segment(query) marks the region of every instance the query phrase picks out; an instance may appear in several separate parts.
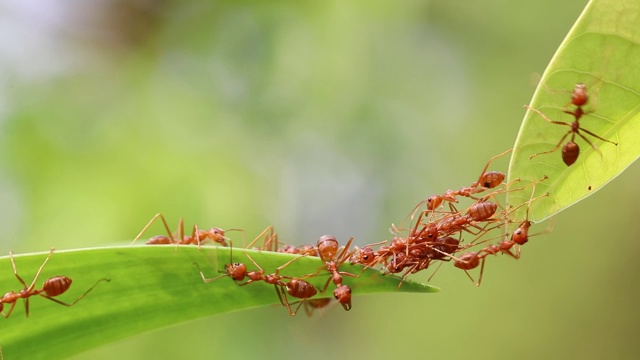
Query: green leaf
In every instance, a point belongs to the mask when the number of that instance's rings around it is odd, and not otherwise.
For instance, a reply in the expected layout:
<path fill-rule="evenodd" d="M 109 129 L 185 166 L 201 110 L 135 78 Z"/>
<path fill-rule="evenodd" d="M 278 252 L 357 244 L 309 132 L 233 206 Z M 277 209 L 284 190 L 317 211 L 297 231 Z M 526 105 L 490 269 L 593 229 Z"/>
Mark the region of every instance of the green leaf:
<path fill-rule="evenodd" d="M 561 148 L 551 154 L 539 155 L 530 160 L 530 155 L 550 150 L 558 143 L 570 127 L 548 123 L 533 111 L 527 111 L 514 146 L 514 150 L 509 166 L 508 179 L 536 180 L 545 175 L 550 178 L 537 186 L 536 193 L 550 192 L 550 196 L 534 202 L 531 207 L 530 219 L 535 222 L 545 220 L 595 192 L 618 175 L 640 156 L 640 29 L 637 16 L 640 11 L 639 1 L 599 0 L 590 2 L 561 45 L 544 73 L 530 105 L 555 121 L 574 122 L 574 117 L 561 111 L 570 100 L 570 91 L 578 83 L 585 83 L 591 99 L 584 109 L 591 112 L 580 119 L 580 126 L 610 141 L 617 142 L 618 146 L 594 138 L 582 132 L 600 150 L 602 155 L 595 151 L 582 139 L 576 136 L 575 142 L 580 146 L 580 154 L 576 163 L 569 167 L 564 164 L 561 157 Z M 507 197 L 510 204 L 520 204 L 531 196 L 523 192 L 515 192 Z"/>
<path fill-rule="evenodd" d="M 10 317 L 4 321 L 0 342 L 6 359 L 50 359 L 65 358 L 89 349 L 133 335 L 174 324 L 220 313 L 273 304 L 281 306 L 273 286 L 260 282 L 239 287 L 228 276 L 205 285 L 195 264 L 199 265 L 208 278 L 218 276 L 230 259 L 229 248 L 217 247 L 203 247 L 201 252 L 194 246 L 129 246 L 55 252 L 46 265 L 36 285 L 37 289 L 49 276 L 64 275 L 73 279 L 70 290 L 56 298 L 69 304 L 101 278 L 110 278 L 111 282 L 101 282 L 84 298 L 70 309 L 38 296 L 30 297 L 30 317 L 26 319 L 23 304 L 19 302 Z M 357 279 L 345 277 L 345 283 L 351 286 L 355 295 L 380 292 L 437 292 L 437 288 L 406 280 L 398 290 L 399 277 L 383 276 L 377 271 L 368 269 Z M 262 252 L 235 248 L 233 252 L 233 262 L 245 262 L 250 270 L 255 268 L 243 253 L 247 253 L 269 273 L 295 256 L 286 254 Z M 29 284 L 48 254 L 41 253 L 15 256 L 18 274 Z M 281 271 L 282 275 L 300 276 L 316 272 L 323 265 L 318 257 L 305 257 L 295 261 Z M 22 287 L 13 274 L 9 256 L 0 258 L 0 282 L 4 288 L 19 291 Z M 321 276 L 306 279 L 320 289 L 328 278 L 324 271 Z M 339 270 L 360 274 L 362 267 L 345 264 Z M 326 292 L 316 297 L 331 297 L 333 285 Z M 282 316 L 290 316 L 283 307 Z M 354 297 L 353 304 L 357 306 L 358 298 Z M 10 308 L 5 303 L 5 312 Z"/>

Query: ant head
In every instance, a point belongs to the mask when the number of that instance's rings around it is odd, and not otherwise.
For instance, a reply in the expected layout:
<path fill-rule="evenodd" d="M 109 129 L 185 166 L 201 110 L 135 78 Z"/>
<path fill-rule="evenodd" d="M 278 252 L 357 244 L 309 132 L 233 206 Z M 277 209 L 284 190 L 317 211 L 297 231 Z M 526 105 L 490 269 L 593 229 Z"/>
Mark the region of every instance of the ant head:
<path fill-rule="evenodd" d="M 368 265 L 375 261 L 376 256 L 374 251 L 370 246 L 366 246 L 361 249 L 356 248 L 355 252 L 351 259 L 352 264 L 356 263 L 364 265 Z"/>
<path fill-rule="evenodd" d="M 528 231 L 531 225 L 531 221 L 525 220 L 513 233 L 511 237 L 511 241 L 519 245 L 523 245 L 528 242 Z"/>
<path fill-rule="evenodd" d="M 428 210 L 434 210 L 441 205 L 442 201 L 443 201 L 442 197 L 441 197 L 437 195 L 432 195 L 428 197 L 426 201 Z"/>
<path fill-rule="evenodd" d="M 437 224 L 432 222 L 431 222 L 426 225 L 425 225 L 421 231 L 418 235 L 418 242 L 425 241 L 429 242 L 430 241 L 434 241 L 437 239 L 438 233 Z"/>
<path fill-rule="evenodd" d="M 224 238 L 225 234 L 225 230 L 224 230 L 220 228 L 211 228 L 208 232 L 211 237 L 220 237 Z"/>
<path fill-rule="evenodd" d="M 404 269 L 405 265 L 405 257 L 406 257 L 404 252 L 399 252 L 394 254 L 394 258 L 386 267 L 387 271 L 389 271 L 389 273 L 398 273 L 402 271 Z"/>
<path fill-rule="evenodd" d="M 569 141 L 563 146 L 562 151 L 562 157 L 563 161 L 567 166 L 571 166 L 577 159 L 579 155 L 580 149 L 578 145 L 574 142 L 573 141 Z"/>
<path fill-rule="evenodd" d="M 225 240 L 229 240 L 225 236 L 225 230 L 218 228 L 212 228 L 208 231 L 202 230 L 198 230 L 197 233 L 198 239 L 201 241 L 206 240 L 207 238 L 213 241 L 218 243 L 223 246 L 229 246 Z"/>
<path fill-rule="evenodd" d="M 571 95 L 572 99 L 571 103 L 574 105 L 578 106 L 578 107 L 586 105 L 588 101 L 588 96 L 586 86 L 584 83 L 577 83 L 573 90 Z"/>
<path fill-rule="evenodd" d="M 324 261 L 328 260 L 330 261 L 335 259 L 339 248 L 339 244 L 337 240 L 334 236 L 330 235 L 325 235 L 320 237 L 317 243 L 318 252 L 320 256 Z"/>
<path fill-rule="evenodd" d="M 333 292 L 334 296 L 338 302 L 342 305 L 345 310 L 348 311 L 351 309 L 351 290 L 349 286 L 345 285 L 339 285 Z"/>
<path fill-rule="evenodd" d="M 226 274 L 234 280 L 237 281 L 243 280 L 246 274 L 247 270 L 247 268 L 245 264 L 241 263 L 233 263 L 231 264 L 226 264 L 225 266 L 225 270 Z"/>

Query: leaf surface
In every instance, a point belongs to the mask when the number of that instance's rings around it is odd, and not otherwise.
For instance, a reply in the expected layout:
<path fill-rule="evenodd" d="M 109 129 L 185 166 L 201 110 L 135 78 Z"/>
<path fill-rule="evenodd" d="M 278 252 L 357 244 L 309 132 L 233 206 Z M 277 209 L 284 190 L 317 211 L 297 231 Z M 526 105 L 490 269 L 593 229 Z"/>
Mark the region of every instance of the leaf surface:
<path fill-rule="evenodd" d="M 638 1 L 598 0 L 590 2 L 557 51 L 544 73 L 530 105 L 552 120 L 571 123 L 575 117 L 562 111 L 571 99 L 571 91 L 577 83 L 585 83 L 591 100 L 584 108 L 588 114 L 581 117 L 580 126 L 608 140 L 618 143 L 617 146 L 595 138 L 581 131 L 601 152 L 596 152 L 581 138 L 576 136 L 575 141 L 580 147 L 579 159 L 572 166 L 566 166 L 562 160 L 562 147 L 571 137 L 564 140 L 558 150 L 550 154 L 543 154 L 530 159 L 531 155 L 551 150 L 569 130 L 569 126 L 551 124 L 533 111 L 527 111 L 515 143 L 508 173 L 508 180 L 518 178 L 529 181 L 540 179 L 545 175 L 550 178 L 537 186 L 536 193 L 549 192 L 550 196 L 532 203 L 529 218 L 535 222 L 540 222 L 563 210 L 597 191 L 623 171 L 640 156 L 640 25 L 640 5 Z M 527 200 L 530 195 L 525 192 L 508 193 L 508 203 L 519 204 Z"/>

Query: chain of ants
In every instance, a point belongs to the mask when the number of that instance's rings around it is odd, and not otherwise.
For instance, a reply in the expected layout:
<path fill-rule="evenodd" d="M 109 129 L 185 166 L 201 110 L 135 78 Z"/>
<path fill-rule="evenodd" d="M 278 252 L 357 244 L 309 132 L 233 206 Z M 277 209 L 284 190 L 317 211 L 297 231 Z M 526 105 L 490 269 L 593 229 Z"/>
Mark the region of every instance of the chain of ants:
<path fill-rule="evenodd" d="M 250 255 L 246 254 L 249 261 L 256 269 L 250 270 L 245 262 L 233 262 L 230 251 L 230 259 L 221 275 L 209 279 L 200 268 L 200 276 L 206 284 L 228 276 L 241 287 L 260 281 L 273 285 L 280 302 L 293 317 L 302 305 L 309 316 L 315 309 L 329 305 L 327 298 L 311 299 L 319 293 L 325 293 L 333 282 L 333 296 L 346 311 L 351 309 L 351 287 L 343 282 L 344 277 L 358 278 L 359 274 L 341 271 L 340 267 L 347 262 L 362 265 L 366 268 L 380 267 L 385 274 L 395 274 L 403 272 L 401 284 L 408 276 L 429 268 L 432 263 L 453 261 L 455 267 L 463 270 L 473 280 L 468 271 L 480 266 L 480 274 L 476 285 L 480 284 L 487 256 L 503 253 L 516 259 L 520 257 L 520 246 L 525 244 L 528 240 L 531 223 L 528 219 L 528 210 L 532 202 L 547 195 L 533 197 L 536 184 L 546 178 L 521 187 L 514 187 L 518 180 L 504 184 L 505 175 L 500 172 L 487 170 L 492 161 L 510 152 L 509 150 L 489 160 L 478 179 L 469 186 L 456 190 L 449 190 L 441 195 L 434 195 L 419 203 L 407 218 L 417 218 L 414 225 L 407 229 L 392 226 L 393 239 L 389 242 L 375 243 L 360 248 L 351 246 L 353 237 L 342 247 L 334 236 L 329 235 L 321 236 L 315 245 L 294 246 L 281 243 L 271 225 L 246 246 L 266 251 L 301 255 L 280 266 L 272 273 L 267 273 Z M 179 222 L 178 234 L 174 236 L 162 214 L 156 214 L 133 241 L 138 240 L 153 222 L 160 218 L 168 235 L 153 236 L 146 244 L 192 244 L 200 246 L 204 241 L 210 241 L 226 247 L 232 242 L 226 235 L 227 231 L 219 228 L 203 230 L 194 225 L 191 234 L 184 234 L 183 220 Z M 486 235 L 492 231 L 499 231 L 515 221 L 510 220 L 510 215 L 522 206 L 527 206 L 527 218 L 520 222 L 511 235 L 498 243 L 485 246 L 479 250 L 466 252 L 458 256 L 459 252 L 490 241 Z M 306 256 L 319 257 L 324 265 L 313 273 L 297 277 L 281 275 L 281 271 L 295 261 Z M 530 187 L 534 189 L 529 200 L 515 207 L 504 207 L 497 199 L 497 195 L 509 192 L 522 191 Z M 324 274 L 329 275 L 321 290 L 306 280 Z M 473 201 L 472 205 L 460 211 L 455 207 L 460 198 L 466 198 Z M 466 243 L 462 240 L 463 233 L 473 236 L 473 241 Z M 289 301 L 289 297 L 296 298 L 294 302 Z M 255 246 L 261 239 L 262 246 Z M 445 203 L 449 210 L 444 210 Z"/>
<path fill-rule="evenodd" d="M 508 150 L 489 160 L 477 180 L 469 186 L 447 191 L 440 195 L 433 195 L 418 204 L 409 215 L 412 225 L 407 228 L 392 226 L 391 232 L 394 236 L 390 242 L 385 241 L 351 249 L 352 237 L 342 247 L 332 235 L 322 236 L 315 245 L 298 246 L 281 243 L 272 226 L 266 229 L 246 247 L 251 249 L 262 238 L 263 243 L 259 250 L 302 255 L 278 267 L 274 273 L 267 274 L 251 256 L 245 255 L 257 270 L 248 270 L 246 263 L 230 261 L 225 267 L 224 274 L 208 279 L 200 268 L 200 274 L 203 281 L 209 283 L 228 276 L 240 286 L 262 281 L 275 287 L 276 293 L 282 305 L 286 307 L 293 317 L 303 304 L 309 316 L 314 310 L 328 305 L 330 300 L 326 298 L 312 299 L 319 291 L 305 279 L 325 274 L 329 275 L 320 293 L 325 293 L 330 284 L 334 284 L 333 296 L 347 310 L 351 310 L 351 288 L 343 282 L 343 277 L 356 277 L 360 275 L 338 270 L 346 262 L 362 265 L 364 269 L 378 267 L 386 274 L 402 274 L 401 286 L 408 276 L 427 269 L 435 263 L 441 264 L 452 261 L 455 267 L 464 271 L 477 286 L 481 284 L 486 260 L 491 255 L 504 254 L 515 259 L 520 259 L 521 248 L 534 234 L 528 234 L 532 223 L 529 219 L 529 210 L 533 202 L 550 194 L 546 193 L 534 198 L 536 184 L 546 180 L 546 176 L 522 187 L 515 187 L 519 179 L 504 184 L 505 174 L 497 171 L 488 171 L 490 164 L 496 159 L 512 151 Z M 578 159 L 580 148 L 574 141 L 577 134 L 596 151 L 600 151 L 581 131 L 598 139 L 617 145 L 580 126 L 579 121 L 587 112 L 582 108 L 589 102 L 586 86 L 579 82 L 571 93 L 571 101 L 563 108 L 563 112 L 575 117 L 572 123 L 552 120 L 543 113 L 529 106 L 524 107 L 535 112 L 549 123 L 566 126 L 570 129 L 551 150 L 531 155 L 530 158 L 555 152 L 571 133 L 571 139 L 562 147 L 562 160 L 569 167 Z M 195 225 L 190 235 L 185 234 L 182 219 L 179 224 L 179 234 L 174 237 L 163 215 L 157 214 L 143 229 L 133 242 L 140 238 L 150 225 L 160 217 L 168 234 L 150 238 L 146 244 L 195 244 L 199 246 L 206 241 L 212 241 L 222 246 L 229 246 L 230 240 L 225 234 L 227 230 L 216 228 L 201 230 Z M 298 259 L 307 256 L 317 256 L 325 264 L 314 273 L 296 277 L 280 275 L 280 271 Z M 523 190 L 532 188 L 530 199 L 516 206 L 504 206 L 498 200 L 496 195 Z M 526 207 L 525 218 L 520 220 L 512 220 L 512 214 L 521 207 Z M 456 206 L 462 197 L 472 201 L 471 205 L 460 211 Z M 467 251 L 472 247 L 488 243 L 496 239 L 501 239 L 474 251 Z M 480 267 L 477 281 L 470 275 L 469 271 Z M 504 234 L 490 239 L 487 233 L 500 231 Z M 507 232 L 503 229 L 513 224 L 518 224 L 512 232 Z M 472 241 L 464 242 L 463 235 L 473 237 Z M 299 300 L 289 302 L 288 295 Z"/>
<path fill-rule="evenodd" d="M 351 310 L 351 288 L 342 282 L 344 276 L 356 278 L 360 275 L 338 270 L 346 262 L 363 265 L 365 269 L 379 266 L 385 274 L 397 274 L 403 272 L 401 284 L 410 275 L 425 270 L 433 264 L 453 261 L 454 267 L 462 269 L 477 286 L 481 284 L 486 260 L 490 255 L 505 254 L 515 259 L 520 259 L 521 246 L 528 242 L 531 223 L 528 218 L 531 203 L 549 194 L 534 197 L 536 183 L 546 180 L 546 176 L 526 186 L 514 188 L 515 180 L 504 184 L 505 174 L 495 171 L 487 171 L 492 161 L 511 151 L 509 150 L 490 159 L 477 180 L 467 187 L 448 191 L 441 195 L 433 195 L 418 204 L 408 217 L 412 220 L 418 215 L 414 225 L 406 229 L 392 225 L 391 231 L 394 236 L 392 240 L 350 249 L 353 237 L 341 248 L 336 238 L 330 235 L 322 236 L 315 245 L 296 246 L 280 243 L 271 226 L 266 229 L 246 247 L 251 248 L 259 239 L 263 239 L 262 251 L 273 251 L 301 255 L 278 267 L 274 273 L 268 274 L 247 254 L 247 258 L 257 269 L 249 271 L 245 263 L 229 261 L 222 275 L 208 279 L 200 269 L 202 281 L 208 283 L 228 276 L 240 286 L 262 281 L 274 286 L 279 300 L 293 317 L 303 304 L 307 315 L 329 304 L 330 298 L 311 298 L 319 292 L 307 279 L 325 274 L 330 275 L 320 293 L 324 293 L 332 282 L 335 287 L 332 294 L 345 310 Z M 73 302 L 67 303 L 54 298 L 68 291 L 73 280 L 65 276 L 56 276 L 46 279 L 41 288 L 36 288 L 36 282 L 54 251 L 53 247 L 29 285 L 19 276 L 12 253 L 10 256 L 14 274 L 23 287 L 19 292 L 11 291 L 0 298 L 0 314 L 6 318 L 11 315 L 18 300 L 23 298 L 27 317 L 29 316 L 29 298 L 37 295 L 67 307 L 73 306 L 103 281 L 111 281 L 106 278 L 100 279 Z M 589 102 L 586 86 L 579 82 L 571 93 L 571 100 L 562 110 L 575 118 L 571 123 L 552 120 L 540 111 L 529 106 L 524 107 L 540 115 L 548 123 L 566 126 L 570 129 L 551 150 L 531 155 L 530 158 L 557 151 L 570 134 L 571 138 L 562 148 L 562 160 L 569 167 L 579 158 L 580 148 L 574 141 L 576 134 L 602 155 L 598 149 L 581 131 L 600 140 L 616 145 L 617 143 L 606 139 L 580 126 L 579 121 L 587 112 L 582 108 Z M 157 213 L 134 240 L 138 240 L 153 222 L 160 218 L 168 234 L 151 237 L 146 244 L 193 244 L 200 247 L 203 242 L 210 240 L 222 246 L 229 246 L 230 240 L 226 235 L 228 230 L 217 228 L 202 231 L 195 225 L 191 234 L 184 234 L 184 224 L 180 218 L 178 236 L 173 235 L 163 215 Z M 314 273 L 297 277 L 280 275 L 280 271 L 298 259 L 306 256 L 318 256 L 325 265 Z M 497 200 L 496 195 L 522 190 L 532 187 L 530 200 L 514 207 L 504 206 Z M 489 244 L 476 251 L 465 251 L 470 248 L 491 241 L 486 236 L 490 231 L 499 230 L 513 223 L 519 224 L 512 232 L 496 243 Z M 520 221 L 511 220 L 511 215 L 522 206 L 526 206 L 526 217 Z M 461 212 L 455 207 L 460 198 L 468 198 L 474 202 Z M 480 267 L 478 282 L 474 280 L 468 271 Z M 475 239 L 465 244 L 462 234 L 471 235 Z M 290 303 L 289 296 L 300 300 Z M 5 306 L 9 303 L 11 308 L 5 313 Z M 446 203 L 449 210 L 443 210 Z M 484 196 L 478 195 L 488 190 Z"/>

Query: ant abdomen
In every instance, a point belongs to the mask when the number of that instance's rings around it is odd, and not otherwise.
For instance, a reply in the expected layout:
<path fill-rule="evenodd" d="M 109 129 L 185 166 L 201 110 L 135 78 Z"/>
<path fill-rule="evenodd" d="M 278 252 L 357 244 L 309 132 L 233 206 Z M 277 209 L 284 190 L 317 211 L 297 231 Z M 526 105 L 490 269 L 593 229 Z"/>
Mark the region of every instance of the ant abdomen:
<path fill-rule="evenodd" d="M 562 158 L 564 163 L 568 166 L 570 166 L 575 163 L 579 156 L 580 150 L 579 146 L 574 142 L 573 141 L 569 141 L 563 146 L 562 151 Z"/>
<path fill-rule="evenodd" d="M 68 290 L 72 283 L 72 279 L 65 276 L 56 276 L 46 280 L 43 285 L 43 289 L 45 293 L 49 296 L 56 296 L 60 295 Z"/>

